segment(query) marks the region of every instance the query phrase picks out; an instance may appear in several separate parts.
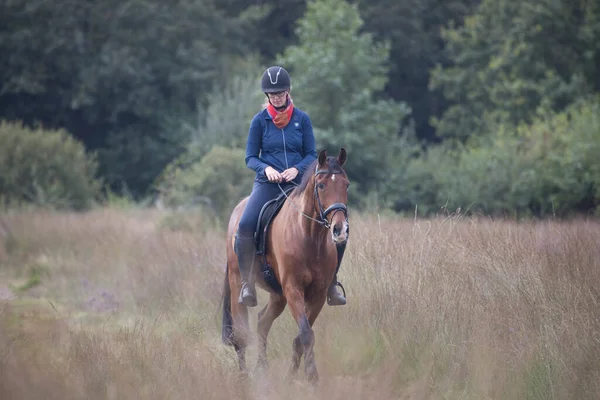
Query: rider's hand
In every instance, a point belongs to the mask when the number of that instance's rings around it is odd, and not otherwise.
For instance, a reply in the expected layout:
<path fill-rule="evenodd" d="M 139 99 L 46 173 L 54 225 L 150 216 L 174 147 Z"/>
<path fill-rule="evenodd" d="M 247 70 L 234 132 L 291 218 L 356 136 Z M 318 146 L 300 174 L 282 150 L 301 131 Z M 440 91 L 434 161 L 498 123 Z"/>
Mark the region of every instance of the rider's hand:
<path fill-rule="evenodd" d="M 281 174 L 273 168 L 269 166 L 265 168 L 265 174 L 270 182 L 277 183 L 279 183 L 283 181 L 282 174 Z"/>
<path fill-rule="evenodd" d="M 294 167 L 287 169 L 281 173 L 281 175 L 284 181 L 289 182 L 296 178 L 299 172 L 295 167 Z"/>

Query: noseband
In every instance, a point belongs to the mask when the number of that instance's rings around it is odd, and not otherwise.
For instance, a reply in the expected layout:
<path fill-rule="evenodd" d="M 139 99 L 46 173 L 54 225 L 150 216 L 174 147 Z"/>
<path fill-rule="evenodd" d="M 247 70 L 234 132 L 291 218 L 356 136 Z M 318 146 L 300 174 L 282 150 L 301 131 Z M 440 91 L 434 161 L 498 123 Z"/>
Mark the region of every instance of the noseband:
<path fill-rule="evenodd" d="M 346 205 L 340 202 L 335 203 L 324 209 L 319 194 L 315 179 L 314 191 L 315 203 L 317 208 L 318 214 L 320 219 L 315 221 L 329 229 L 331 225 L 327 218 L 330 213 L 334 214 L 339 211 L 343 212 L 344 216 L 347 221 L 348 218 L 347 213 L 347 209 Z M 330 168 L 327 170 L 318 170 L 318 165 L 315 169 L 315 177 L 322 174 L 326 175 L 330 174 L 334 175 L 344 173 L 340 170 L 334 170 Z"/>

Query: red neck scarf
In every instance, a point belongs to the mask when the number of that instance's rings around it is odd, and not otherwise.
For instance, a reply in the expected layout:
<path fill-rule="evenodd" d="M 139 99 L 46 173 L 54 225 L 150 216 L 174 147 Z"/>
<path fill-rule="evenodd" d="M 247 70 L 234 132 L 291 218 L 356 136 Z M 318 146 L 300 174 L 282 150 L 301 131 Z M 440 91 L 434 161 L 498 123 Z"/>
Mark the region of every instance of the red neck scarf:
<path fill-rule="evenodd" d="M 269 103 L 267 107 L 267 110 L 273 121 L 275 125 L 278 129 L 283 129 L 289 122 L 291 118 L 293 111 L 294 107 L 292 102 L 288 100 L 289 104 L 284 111 L 278 112 L 273 105 Z"/>

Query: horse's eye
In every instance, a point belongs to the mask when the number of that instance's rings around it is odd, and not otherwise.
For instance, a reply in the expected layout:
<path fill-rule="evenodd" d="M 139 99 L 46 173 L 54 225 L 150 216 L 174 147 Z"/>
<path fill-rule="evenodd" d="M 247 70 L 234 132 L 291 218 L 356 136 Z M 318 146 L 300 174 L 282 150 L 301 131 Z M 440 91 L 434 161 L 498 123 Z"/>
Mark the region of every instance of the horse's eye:
<path fill-rule="evenodd" d="M 320 183 L 317 185 L 318 189 L 323 190 L 325 187 L 326 186 L 322 183 Z"/>

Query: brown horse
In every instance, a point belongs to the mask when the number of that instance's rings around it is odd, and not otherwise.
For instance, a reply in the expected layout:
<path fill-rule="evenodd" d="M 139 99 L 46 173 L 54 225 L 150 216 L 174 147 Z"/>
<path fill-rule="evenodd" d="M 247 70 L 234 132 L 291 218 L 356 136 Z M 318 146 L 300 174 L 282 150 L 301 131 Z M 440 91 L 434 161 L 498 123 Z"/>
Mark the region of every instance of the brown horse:
<path fill-rule="evenodd" d="M 266 260 L 278 284 L 280 291 L 265 281 L 264 275 L 257 266 L 261 260 L 256 256 L 252 273 L 258 286 L 270 293 L 269 303 L 259 312 L 257 327 L 259 351 L 257 367 L 265 367 L 267 363 L 267 336 L 274 321 L 283 311 L 288 303 L 300 331 L 293 342 L 293 356 L 290 376 L 294 376 L 298 370 L 303 354 L 305 358 L 305 374 L 310 381 L 317 382 L 318 376 L 313 349 L 315 339 L 312 327 L 326 300 L 327 290 L 332 281 L 338 265 L 337 245 L 345 244 L 348 239 L 347 192 L 349 181 L 343 166 L 346 161 L 346 151 L 342 147 L 337 157 L 328 157 L 325 150 L 321 151 L 318 157 L 306 171 L 300 185 L 293 189 L 271 224 L 266 239 Z M 241 279 L 234 247 L 235 234 L 240 217 L 247 201 L 247 197 L 235 207 L 230 218 L 227 235 L 227 262 L 223 300 L 222 338 L 226 344 L 233 345 L 238 356 L 240 370 L 246 372 L 245 352 L 249 336 L 247 307 L 237 302 L 241 286 Z"/>

